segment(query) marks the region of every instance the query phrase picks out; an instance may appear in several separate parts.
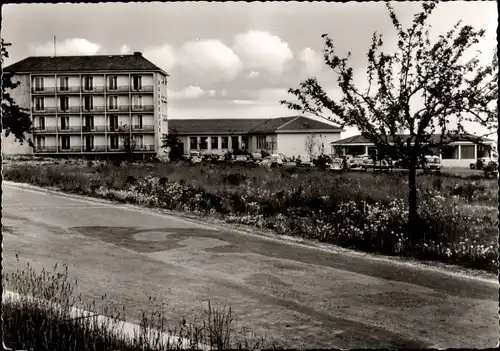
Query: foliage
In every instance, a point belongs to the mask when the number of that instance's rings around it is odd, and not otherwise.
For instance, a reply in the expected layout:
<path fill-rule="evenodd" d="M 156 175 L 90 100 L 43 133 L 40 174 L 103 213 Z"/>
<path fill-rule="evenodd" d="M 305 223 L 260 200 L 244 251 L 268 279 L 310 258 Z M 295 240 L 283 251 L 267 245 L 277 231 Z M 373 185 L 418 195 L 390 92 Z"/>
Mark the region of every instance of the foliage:
<path fill-rule="evenodd" d="M 309 157 L 309 160 L 313 160 L 316 154 L 317 142 L 317 138 L 316 134 L 312 133 L 306 137 L 306 138 L 304 142 L 304 148 L 306 152 Z"/>
<path fill-rule="evenodd" d="M 497 79 L 497 65 L 480 67 L 478 55 L 465 62 L 465 53 L 484 37 L 485 31 L 458 23 L 434 43 L 430 40 L 428 19 L 435 7 L 436 2 L 424 2 L 420 13 L 416 14 L 410 27 L 404 30 L 390 3 L 386 3 L 392 23 L 397 32 L 397 51 L 393 54 L 387 54 L 381 51 L 383 44 L 382 35 L 374 33 L 371 46 L 368 51 L 367 90 L 357 88 L 354 81 L 355 72 L 348 64 L 350 53 L 345 58 L 338 56 L 333 41 L 327 34 L 322 35 L 325 41 L 324 54 L 325 62 L 338 77 L 338 85 L 343 96 L 338 102 L 329 97 L 316 78 L 310 78 L 300 84 L 300 88 L 288 90 L 299 102 L 280 101 L 290 108 L 333 120 L 343 126 L 354 126 L 375 145 L 380 153 L 407 160 L 409 165 L 409 223 L 416 223 L 418 218 L 416 184 L 416 168 L 419 157 L 433 147 L 440 147 L 458 139 L 468 139 L 478 143 L 478 137 L 465 135 L 464 123 L 468 121 L 484 123 L 498 119 L 494 104 L 498 96 Z M 457 123 L 455 128 L 449 123 L 452 119 Z M 432 134 L 439 134 L 439 139 L 432 138 Z M 333 117 L 324 117 L 327 112 Z M 416 226 L 410 224 L 411 231 Z M 414 233 L 414 241 L 419 233 Z M 418 107 L 417 100 L 423 107 Z"/>
<path fill-rule="evenodd" d="M 5 136 L 7 137 L 11 134 L 14 136 L 15 140 L 22 144 L 27 141 L 30 146 L 34 146 L 31 138 L 27 138 L 25 134 L 31 132 L 32 124 L 31 118 L 28 109 L 22 108 L 16 104 L 9 91 L 20 86 L 20 82 L 12 82 L 12 74 L 8 74 L 2 71 L 2 108 L 1 129 L 5 131 Z M 1 58 L 2 66 L 3 68 L 4 58 L 9 58 L 7 48 L 11 43 L 6 43 L 3 38 L 0 41 Z"/>
<path fill-rule="evenodd" d="M 162 141 L 162 147 L 167 149 L 170 150 L 169 153 L 169 159 L 173 161 L 181 159 L 183 155 L 184 151 L 183 149 L 181 140 L 180 140 L 176 131 L 173 131 L 163 136 Z"/>

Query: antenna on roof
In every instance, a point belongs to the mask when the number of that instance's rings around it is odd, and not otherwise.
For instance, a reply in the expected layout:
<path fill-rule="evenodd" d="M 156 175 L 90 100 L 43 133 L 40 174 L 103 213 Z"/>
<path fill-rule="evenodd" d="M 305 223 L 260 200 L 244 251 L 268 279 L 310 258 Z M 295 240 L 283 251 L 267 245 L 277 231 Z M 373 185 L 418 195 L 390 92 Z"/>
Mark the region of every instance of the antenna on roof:
<path fill-rule="evenodd" d="M 56 36 L 54 36 L 54 58 L 56 55 Z"/>

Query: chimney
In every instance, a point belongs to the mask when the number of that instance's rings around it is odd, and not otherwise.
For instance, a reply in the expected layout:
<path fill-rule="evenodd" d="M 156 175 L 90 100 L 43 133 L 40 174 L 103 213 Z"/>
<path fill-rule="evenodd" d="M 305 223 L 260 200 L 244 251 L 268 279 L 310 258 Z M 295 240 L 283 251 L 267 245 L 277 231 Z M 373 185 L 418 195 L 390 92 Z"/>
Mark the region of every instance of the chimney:
<path fill-rule="evenodd" d="M 134 56 L 142 56 L 142 53 L 140 52 L 134 52 Z"/>

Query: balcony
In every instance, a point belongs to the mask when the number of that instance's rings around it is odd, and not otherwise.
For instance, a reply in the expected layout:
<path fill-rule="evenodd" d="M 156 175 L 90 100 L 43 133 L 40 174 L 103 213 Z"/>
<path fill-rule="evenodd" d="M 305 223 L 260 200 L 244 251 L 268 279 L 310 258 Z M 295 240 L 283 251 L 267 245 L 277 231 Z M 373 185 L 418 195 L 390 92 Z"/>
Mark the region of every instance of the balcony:
<path fill-rule="evenodd" d="M 135 146 L 134 150 L 135 152 L 140 151 L 155 151 L 155 146 L 153 145 L 142 145 L 138 146 Z"/>
<path fill-rule="evenodd" d="M 108 106 L 107 108 L 107 112 L 129 112 L 130 110 L 130 106 L 128 105 L 123 105 L 119 106 Z"/>
<path fill-rule="evenodd" d="M 90 88 L 82 87 L 82 91 L 80 91 L 84 94 L 100 93 L 104 93 L 104 86 L 94 86 Z"/>
<path fill-rule="evenodd" d="M 37 153 L 56 153 L 57 151 L 57 147 L 55 146 L 34 146 L 33 149 L 34 152 Z"/>
<path fill-rule="evenodd" d="M 59 126 L 58 128 L 58 132 L 60 133 L 67 134 L 81 133 L 82 127 L 80 126 L 72 127 L 68 127 L 64 128 L 64 129 Z"/>
<path fill-rule="evenodd" d="M 78 93 L 79 94 L 81 90 L 80 87 L 81 86 L 61 87 L 59 86 L 57 89 L 58 94 L 74 94 Z"/>
<path fill-rule="evenodd" d="M 111 94 L 114 93 L 118 94 L 119 93 L 129 93 L 130 91 L 130 87 L 127 85 L 124 85 L 122 86 L 111 87 L 109 85 L 106 89 L 107 92 Z"/>
<path fill-rule="evenodd" d="M 57 128 L 54 126 L 49 126 L 51 127 L 45 126 L 47 127 L 37 127 L 33 128 L 34 135 L 35 134 L 45 134 L 56 133 Z"/>
<path fill-rule="evenodd" d="M 139 88 L 131 87 L 131 92 L 134 93 L 149 93 L 154 91 L 154 86 L 152 85 L 143 85 L 143 86 Z"/>
<path fill-rule="evenodd" d="M 150 132 L 154 132 L 155 128 L 155 126 L 151 125 L 141 125 L 143 126 L 138 125 L 134 125 L 132 129 L 133 132 L 141 133 Z"/>
<path fill-rule="evenodd" d="M 89 153 L 98 152 L 106 152 L 107 150 L 106 146 L 99 145 L 101 146 L 95 146 L 91 148 L 87 148 L 86 146 L 83 146 L 83 152 Z"/>
<path fill-rule="evenodd" d="M 63 148 L 62 146 L 59 146 L 58 149 L 59 152 L 63 152 L 72 153 L 81 152 L 82 150 L 82 146 L 75 146 L 67 148 Z"/>
<path fill-rule="evenodd" d="M 32 94 L 41 95 L 46 95 L 55 94 L 55 87 L 46 87 L 40 88 L 32 87 Z"/>
<path fill-rule="evenodd" d="M 66 114 L 70 114 L 75 113 L 79 114 L 80 112 L 81 107 L 79 106 L 73 106 L 64 108 L 60 106 L 59 106 L 57 110 L 58 110 L 58 113 Z"/>
<path fill-rule="evenodd" d="M 39 109 L 35 108 L 37 107 L 32 107 L 32 112 L 36 114 L 52 114 L 56 112 L 56 107 L 46 107 Z"/>
<path fill-rule="evenodd" d="M 130 128 L 129 126 L 112 126 L 108 125 L 107 127 L 107 131 L 111 133 L 129 133 L 131 129 Z"/>
<path fill-rule="evenodd" d="M 132 105 L 132 111 L 135 112 L 153 112 L 154 110 L 154 106 L 152 105 L 148 105 L 136 106 Z"/>
<path fill-rule="evenodd" d="M 82 113 L 93 113 L 104 112 L 105 110 L 105 106 L 91 106 L 93 107 L 87 106 L 83 106 L 82 109 Z"/>
<path fill-rule="evenodd" d="M 104 127 L 106 126 L 92 126 L 94 127 L 87 126 L 83 126 L 82 130 L 84 134 L 85 133 L 104 133 L 106 128 Z"/>

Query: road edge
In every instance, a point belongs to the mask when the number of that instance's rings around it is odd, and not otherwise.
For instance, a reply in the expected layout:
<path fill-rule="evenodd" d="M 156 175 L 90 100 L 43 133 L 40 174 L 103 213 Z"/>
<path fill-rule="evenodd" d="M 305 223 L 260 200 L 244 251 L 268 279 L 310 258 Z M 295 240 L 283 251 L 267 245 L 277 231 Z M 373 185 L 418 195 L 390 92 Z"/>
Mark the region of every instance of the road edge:
<path fill-rule="evenodd" d="M 26 183 L 21 183 L 4 180 L 2 180 L 2 184 L 4 184 L 37 192 L 48 193 L 56 196 L 67 197 L 86 202 L 103 204 L 102 205 L 123 207 L 132 210 L 140 212 L 145 212 L 164 217 L 166 216 L 184 220 L 209 229 L 216 229 L 234 232 L 241 235 L 249 235 L 269 240 L 326 252 L 338 254 L 375 261 L 383 262 L 424 271 L 430 271 L 448 275 L 463 279 L 476 280 L 496 285 L 500 284 L 498 278 L 495 274 L 477 270 L 467 269 L 463 267 L 437 262 L 431 262 L 419 261 L 410 257 L 385 256 L 348 249 L 332 244 L 327 244 L 295 237 L 273 233 L 269 230 L 264 230 L 238 224 L 228 223 L 216 218 L 198 217 L 193 214 L 188 214 L 183 212 L 145 207 L 139 205 L 124 203 L 98 198 L 88 195 L 83 195 L 66 193 L 54 187 L 46 188 Z"/>

